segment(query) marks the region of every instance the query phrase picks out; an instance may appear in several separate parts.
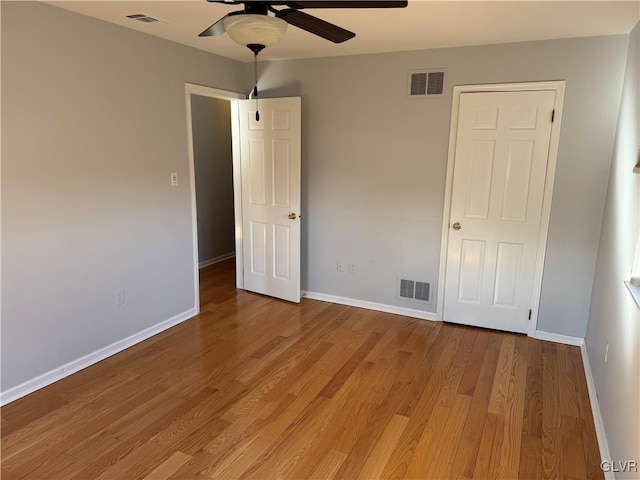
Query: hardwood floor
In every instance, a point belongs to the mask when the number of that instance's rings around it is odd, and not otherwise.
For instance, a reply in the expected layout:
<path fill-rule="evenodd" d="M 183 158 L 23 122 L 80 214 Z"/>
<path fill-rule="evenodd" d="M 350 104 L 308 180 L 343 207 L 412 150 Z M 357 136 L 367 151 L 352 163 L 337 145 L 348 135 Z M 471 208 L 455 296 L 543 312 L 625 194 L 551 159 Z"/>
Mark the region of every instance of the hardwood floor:
<path fill-rule="evenodd" d="M 598 449 L 579 349 L 511 334 L 426 321 L 304 299 L 299 306 L 234 289 L 233 260 L 204 269 L 201 274 L 202 314 L 123 352 L 2 408 L 2 479 L 234 479 L 372 479 L 376 478 L 441 479 L 553 478 L 582 479 L 603 478 Z"/>

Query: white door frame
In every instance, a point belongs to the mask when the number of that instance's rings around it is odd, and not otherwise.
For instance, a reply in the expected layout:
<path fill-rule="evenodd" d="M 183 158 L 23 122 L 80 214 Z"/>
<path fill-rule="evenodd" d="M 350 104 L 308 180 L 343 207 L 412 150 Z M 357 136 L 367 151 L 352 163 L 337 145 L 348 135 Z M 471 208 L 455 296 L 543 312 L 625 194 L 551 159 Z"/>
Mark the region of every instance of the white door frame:
<path fill-rule="evenodd" d="M 436 319 L 443 321 L 446 268 L 448 251 L 449 229 L 455 156 L 460 98 L 462 93 L 485 92 L 502 92 L 551 90 L 556 92 L 554 108 L 554 120 L 552 124 L 541 219 L 534 279 L 534 288 L 532 300 L 532 313 L 528 332 L 528 336 L 534 336 L 537 328 L 539 305 L 551 207 L 557 160 L 565 85 L 566 81 L 552 81 L 550 82 L 540 82 L 497 84 L 454 86 L 453 91 L 452 111 L 449 144 L 443 219 Z"/>
<path fill-rule="evenodd" d="M 235 234 L 236 262 L 236 288 L 243 288 L 244 284 L 243 271 L 242 232 L 242 208 L 240 154 L 238 104 L 238 100 L 247 98 L 245 94 L 189 83 L 185 83 L 185 91 L 187 124 L 190 190 L 191 200 L 193 245 L 194 253 L 194 262 L 195 308 L 198 314 L 200 310 L 199 293 L 199 270 L 197 217 L 195 163 L 193 141 L 193 133 L 191 99 L 191 95 L 197 95 L 230 101 L 231 111 L 233 174 L 234 202 Z"/>

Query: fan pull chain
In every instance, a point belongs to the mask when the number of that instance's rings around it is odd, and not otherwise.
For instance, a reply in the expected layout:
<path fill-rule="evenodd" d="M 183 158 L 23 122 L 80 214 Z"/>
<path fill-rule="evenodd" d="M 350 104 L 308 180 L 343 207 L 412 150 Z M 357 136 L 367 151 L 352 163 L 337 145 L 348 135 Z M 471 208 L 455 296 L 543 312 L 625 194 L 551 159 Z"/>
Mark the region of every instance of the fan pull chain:
<path fill-rule="evenodd" d="M 259 122 L 260 120 L 259 108 L 258 99 L 258 91 L 257 84 L 258 80 L 257 65 L 257 59 L 258 51 L 254 52 L 254 86 L 253 95 L 256 100 L 256 121 Z"/>
<path fill-rule="evenodd" d="M 258 100 L 258 88 L 257 86 L 258 80 L 257 59 L 258 53 L 266 47 L 262 44 L 248 44 L 247 46 L 254 54 L 254 80 L 253 95 L 256 100 L 256 121 L 259 122 L 260 118 Z"/>

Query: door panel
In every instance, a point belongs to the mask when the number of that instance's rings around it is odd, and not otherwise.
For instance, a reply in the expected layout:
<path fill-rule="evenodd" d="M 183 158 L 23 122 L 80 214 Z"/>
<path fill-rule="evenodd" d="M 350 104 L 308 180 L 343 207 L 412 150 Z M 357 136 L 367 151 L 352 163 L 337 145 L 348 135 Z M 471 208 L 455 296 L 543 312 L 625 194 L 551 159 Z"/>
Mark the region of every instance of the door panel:
<path fill-rule="evenodd" d="M 266 233 L 267 227 L 266 223 L 258 222 L 250 222 L 250 252 L 251 265 L 250 272 L 255 275 L 266 275 L 267 256 L 266 245 Z"/>
<path fill-rule="evenodd" d="M 454 166 L 450 224 L 459 223 L 461 228 L 449 231 L 445 282 L 444 321 L 526 333 L 533 294 L 533 285 L 551 130 L 551 116 L 555 99 L 554 91 L 522 91 L 513 92 L 462 93 L 460 99 Z"/>
<path fill-rule="evenodd" d="M 239 101 L 242 186 L 242 198 L 244 270 L 244 289 L 296 302 L 300 302 L 300 191 L 301 157 L 300 98 L 275 98 L 259 100 L 260 122 L 255 119 L 255 100 Z"/>
<path fill-rule="evenodd" d="M 465 218 L 487 219 L 489 211 L 492 174 L 494 154 L 494 142 L 490 141 L 482 141 L 473 143 L 470 164 L 470 173 L 467 179 L 466 184 L 467 188 L 465 206 Z"/>
<path fill-rule="evenodd" d="M 265 166 L 264 140 L 260 139 L 250 139 L 248 156 L 249 158 L 249 166 L 248 170 L 249 174 L 250 190 L 250 203 L 254 205 L 266 205 L 266 189 Z"/>
<path fill-rule="evenodd" d="M 526 221 L 526 213 L 528 204 L 531 170 L 533 158 L 534 142 L 530 141 L 509 142 L 505 183 L 502 206 L 502 220 L 507 221 L 518 221 L 522 222 Z"/>
<path fill-rule="evenodd" d="M 291 192 L 290 185 L 291 180 L 290 171 L 291 164 L 290 153 L 291 147 L 289 139 L 275 139 L 273 145 L 273 170 L 272 174 L 273 184 L 273 197 L 272 201 L 274 206 L 288 208 L 290 207 L 290 196 Z"/>
<path fill-rule="evenodd" d="M 485 262 L 485 252 L 486 242 L 475 240 L 462 240 L 462 252 L 460 264 L 458 301 L 470 303 L 479 303 L 481 299 L 482 285 Z"/>
<path fill-rule="evenodd" d="M 291 230 L 289 226 L 281 225 L 273 225 L 273 246 L 274 268 L 274 277 L 278 279 L 286 281 L 290 280 L 290 258 L 287 254 L 290 250 Z"/>
<path fill-rule="evenodd" d="M 522 260 L 523 245 L 519 244 L 499 242 L 498 249 L 496 267 L 496 275 L 493 304 L 497 306 L 513 308 L 517 308 L 518 289 L 520 277 L 520 272 Z"/>

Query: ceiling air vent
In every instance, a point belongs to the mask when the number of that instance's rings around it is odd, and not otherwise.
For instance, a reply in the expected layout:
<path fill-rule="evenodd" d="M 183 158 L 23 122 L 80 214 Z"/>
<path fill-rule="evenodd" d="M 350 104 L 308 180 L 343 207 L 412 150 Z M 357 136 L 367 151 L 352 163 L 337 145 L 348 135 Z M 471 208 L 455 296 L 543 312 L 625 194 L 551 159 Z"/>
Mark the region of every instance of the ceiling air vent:
<path fill-rule="evenodd" d="M 413 70 L 409 71 L 408 84 L 408 97 L 413 98 L 420 98 L 443 97 L 445 90 L 445 69 L 440 69 L 418 70 Z"/>
<path fill-rule="evenodd" d="M 427 303 L 431 303 L 431 292 L 430 283 L 405 279 L 399 278 L 398 281 L 398 289 L 397 294 L 399 298 L 423 302 Z"/>
<path fill-rule="evenodd" d="M 144 13 L 135 13 L 137 14 L 126 15 L 126 17 L 135 20 L 145 23 L 152 23 L 156 22 L 169 23 L 159 18 L 155 18 L 148 15 Z"/>

